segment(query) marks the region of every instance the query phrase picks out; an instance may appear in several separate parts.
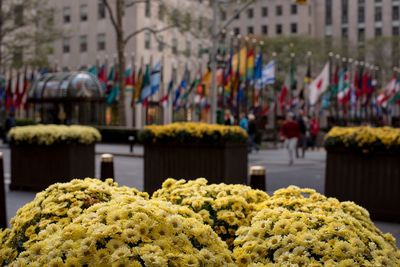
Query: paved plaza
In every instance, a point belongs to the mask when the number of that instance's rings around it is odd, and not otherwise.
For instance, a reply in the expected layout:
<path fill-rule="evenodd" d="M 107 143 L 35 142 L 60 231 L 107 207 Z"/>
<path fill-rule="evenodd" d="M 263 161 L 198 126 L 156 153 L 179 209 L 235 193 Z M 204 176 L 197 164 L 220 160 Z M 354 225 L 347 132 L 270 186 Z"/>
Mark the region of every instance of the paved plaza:
<path fill-rule="evenodd" d="M 270 149 L 250 154 L 249 161 L 249 166 L 260 165 L 266 167 L 267 171 L 267 190 L 269 194 L 278 189 L 284 187 L 291 185 L 296 185 L 302 187 L 315 188 L 319 193 L 324 193 L 324 183 L 325 161 L 326 154 L 324 150 L 313 151 L 309 151 L 306 155 L 305 159 L 297 159 L 292 167 L 288 165 L 288 157 L 285 150 L 281 149 Z M 143 190 L 143 159 L 141 156 L 143 153 L 143 147 L 134 147 L 134 153 L 129 153 L 129 145 L 121 145 L 98 144 L 96 147 L 96 176 L 99 176 L 100 164 L 100 155 L 103 153 L 111 153 L 115 155 L 114 164 L 116 181 L 120 184 Z M 11 191 L 7 190 L 7 214 L 9 219 L 15 215 L 17 209 L 34 198 L 35 194 L 31 192 Z M 400 248 L 400 224 L 381 222 L 376 222 L 377 226 L 383 231 L 392 233 L 397 239 L 397 244 Z M 5 170 L 5 175 L 6 183 L 9 183 L 10 173 L 10 156 L 9 149 L 3 145 L 0 149 L 4 154 Z"/>

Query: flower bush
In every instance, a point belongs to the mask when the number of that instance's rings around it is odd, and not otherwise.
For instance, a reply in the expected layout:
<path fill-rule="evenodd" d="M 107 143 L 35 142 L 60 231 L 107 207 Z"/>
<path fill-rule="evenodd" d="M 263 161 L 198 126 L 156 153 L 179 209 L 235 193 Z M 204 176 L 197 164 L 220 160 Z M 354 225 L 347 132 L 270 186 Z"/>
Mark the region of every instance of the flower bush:
<path fill-rule="evenodd" d="M 9 133 L 10 142 L 17 144 L 26 144 L 49 145 L 61 143 L 70 143 L 91 144 L 101 140 L 101 136 L 98 130 L 92 127 L 74 125 L 70 126 L 60 125 L 36 125 L 32 126 L 24 126 L 12 128 Z"/>
<path fill-rule="evenodd" d="M 98 203 L 104 203 L 115 199 L 140 198 L 148 199 L 149 195 L 132 188 L 124 187 L 118 187 L 118 184 L 109 179 L 104 182 L 97 179 L 87 178 L 83 180 L 75 179 L 68 183 L 57 183 L 36 195 L 35 199 L 19 209 L 16 215 L 11 221 L 12 231 L 7 233 L 8 241 L 3 243 L 7 247 L 14 252 L 9 259 L 12 259 L 25 250 L 26 245 L 37 241 L 39 233 L 46 229 L 47 225 L 56 225 L 61 229 L 72 222 L 75 218 L 84 213 L 86 209 Z"/>
<path fill-rule="evenodd" d="M 325 146 L 329 148 L 330 147 L 346 147 L 369 151 L 375 149 L 380 150 L 384 150 L 388 149 L 393 150 L 400 150 L 400 129 L 388 127 L 375 128 L 369 127 L 335 127 L 325 136 Z"/>
<path fill-rule="evenodd" d="M 241 227 L 237 232 L 237 237 L 234 242 L 235 248 L 233 254 L 239 266 L 366 266 L 400 266 L 400 253 L 396 246 L 395 240 L 392 235 L 383 233 L 376 228 L 369 218 L 368 212 L 351 202 L 340 202 L 335 199 L 325 197 L 310 189 L 302 189 L 295 187 L 279 190 L 263 204 L 264 208 L 253 218 L 250 226 Z"/>
<path fill-rule="evenodd" d="M 166 143 L 197 143 L 202 142 L 209 143 L 232 142 L 246 142 L 247 138 L 247 134 L 244 130 L 237 126 L 226 126 L 201 123 L 186 123 L 174 123 L 166 125 L 158 125 L 146 126 L 139 136 L 142 141 L 146 143 L 153 143 L 157 142 Z"/>
<path fill-rule="evenodd" d="M 167 202 L 155 200 L 146 200 L 137 198 L 136 201 L 122 199 L 93 205 L 62 229 L 56 224 L 50 224 L 42 231 L 38 233 L 38 238 L 36 242 L 27 244 L 24 251 L 9 265 L 13 266 L 27 266 L 34 263 L 38 266 L 165 266 L 233 266 L 232 256 L 225 243 L 220 240 L 210 227 L 203 224 L 191 210 Z"/>
<path fill-rule="evenodd" d="M 161 189 L 155 192 L 152 197 L 154 199 L 160 199 L 171 202 L 175 204 L 186 206 L 202 216 L 204 223 L 210 225 L 219 236 L 228 244 L 230 248 L 233 248 L 233 241 L 235 237 L 236 231 L 240 226 L 249 226 L 253 213 L 259 209 L 260 204 L 268 199 L 268 194 L 259 190 L 254 190 L 247 186 L 241 185 L 212 184 L 208 185 L 206 179 L 200 177 L 200 179 L 188 181 L 183 180 L 167 179 L 163 184 Z"/>

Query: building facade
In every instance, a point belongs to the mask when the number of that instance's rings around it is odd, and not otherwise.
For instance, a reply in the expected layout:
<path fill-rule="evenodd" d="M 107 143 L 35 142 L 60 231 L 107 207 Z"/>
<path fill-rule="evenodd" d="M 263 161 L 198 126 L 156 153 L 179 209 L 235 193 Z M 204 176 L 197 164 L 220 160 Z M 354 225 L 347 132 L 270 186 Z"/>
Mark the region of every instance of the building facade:
<path fill-rule="evenodd" d="M 233 22 L 230 28 L 238 34 L 245 35 L 253 34 L 271 37 L 282 36 L 291 36 L 304 35 L 321 38 L 325 37 L 342 38 L 347 39 L 353 43 L 360 42 L 376 37 L 385 36 L 399 36 L 400 32 L 400 0 L 308 0 L 308 3 L 304 5 L 296 5 L 293 0 L 260 0 L 250 6 L 239 15 Z M 228 13 L 230 15 L 236 10 L 230 9 Z M 221 17 L 229 17 L 224 15 Z"/>
<path fill-rule="evenodd" d="M 191 1 L 170 0 L 166 1 L 152 1 L 136 4 L 130 7 L 126 7 L 123 19 L 125 36 L 138 31 L 127 43 L 125 51 L 127 66 L 135 67 L 137 71 L 147 64 L 154 65 L 160 61 L 163 66 L 162 70 L 163 84 L 159 92 L 150 99 L 156 102 L 166 93 L 167 85 L 173 77 L 177 83 L 181 78 L 186 68 L 190 68 L 194 76 L 197 69 L 206 69 L 207 57 L 202 51 L 209 46 L 209 40 L 205 38 L 211 15 L 211 11 L 207 1 Z M 50 62 L 57 66 L 58 70 L 72 70 L 85 69 L 96 64 L 102 64 L 107 62 L 109 66 L 115 62 L 117 53 L 116 35 L 108 11 L 102 1 L 86 0 L 73 1 L 67 0 L 49 0 L 49 4 L 56 9 L 55 25 L 64 30 L 64 37 L 53 44 L 53 53 L 50 57 Z M 140 105 L 131 108 L 131 92 L 127 92 L 126 97 L 127 122 L 128 126 L 142 127 L 145 123 L 149 111 Z M 172 118 L 172 105 L 170 104 L 165 108 L 158 107 L 156 111 L 150 109 L 150 113 L 155 113 L 159 122 L 170 122 Z M 177 24 L 186 28 L 169 27 L 172 23 Z M 113 9 L 116 1 L 108 1 Z M 146 30 L 147 28 L 155 31 L 167 29 L 156 33 Z"/>

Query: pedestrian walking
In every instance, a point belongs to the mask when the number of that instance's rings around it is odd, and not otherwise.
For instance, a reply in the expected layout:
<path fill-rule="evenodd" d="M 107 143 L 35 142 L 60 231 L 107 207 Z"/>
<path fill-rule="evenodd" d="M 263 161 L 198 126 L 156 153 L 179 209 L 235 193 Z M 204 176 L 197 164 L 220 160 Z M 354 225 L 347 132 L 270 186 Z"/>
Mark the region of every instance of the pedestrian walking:
<path fill-rule="evenodd" d="M 288 113 L 286 120 L 283 124 L 281 129 L 281 133 L 284 139 L 284 147 L 288 150 L 289 156 L 289 165 L 292 165 L 294 161 L 294 155 L 300 135 L 300 128 L 299 124 L 295 119 L 294 121 L 294 117 L 293 113 Z"/>
<path fill-rule="evenodd" d="M 234 119 L 232 115 L 230 110 L 228 109 L 226 109 L 224 113 L 224 125 L 225 125 L 229 126 L 234 125 Z"/>
<path fill-rule="evenodd" d="M 15 115 L 14 111 L 10 111 L 10 112 L 5 122 L 5 135 L 3 139 L 5 143 L 8 143 L 8 133 L 12 128 L 16 126 L 16 122 Z"/>
<path fill-rule="evenodd" d="M 308 121 L 306 116 L 305 115 L 303 110 L 300 110 L 296 119 L 299 125 L 300 130 L 300 134 L 298 144 L 296 148 L 296 158 L 299 158 L 299 149 L 301 149 L 301 157 L 304 158 L 305 156 L 305 152 L 307 148 L 307 123 Z"/>
<path fill-rule="evenodd" d="M 248 120 L 245 113 L 241 112 L 243 113 L 240 113 L 240 117 L 239 126 L 244 130 L 247 132 L 248 130 Z"/>
<path fill-rule="evenodd" d="M 310 124 L 310 130 L 312 149 L 314 150 L 317 146 L 317 139 L 319 132 L 319 124 L 318 120 L 314 117 L 312 117 Z"/>
<path fill-rule="evenodd" d="M 253 149 L 253 148 L 257 150 L 255 151 L 259 151 L 259 146 L 256 142 L 255 138 L 256 138 L 257 131 L 257 127 L 255 119 L 255 117 L 253 114 L 249 114 L 248 119 L 248 127 L 249 145 L 249 153 L 251 153 Z"/>

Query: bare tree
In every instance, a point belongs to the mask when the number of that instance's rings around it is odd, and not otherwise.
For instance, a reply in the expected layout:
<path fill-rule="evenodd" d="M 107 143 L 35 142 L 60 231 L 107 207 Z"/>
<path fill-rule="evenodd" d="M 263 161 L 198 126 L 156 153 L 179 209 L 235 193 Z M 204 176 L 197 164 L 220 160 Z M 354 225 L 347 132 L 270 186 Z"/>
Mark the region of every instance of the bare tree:
<path fill-rule="evenodd" d="M 62 35 L 61 31 L 56 28 L 53 21 L 55 11 L 47 4 L 47 0 L 35 0 L 20 2 L 9 0 L 0 0 L 0 67 L 2 71 L 9 65 L 19 67 L 25 64 L 37 65 L 42 66 L 47 64 L 47 56 L 51 51 L 51 43 Z"/>
<path fill-rule="evenodd" d="M 110 17 L 110 19 L 116 34 L 117 55 L 118 63 L 118 71 L 120 74 L 124 73 L 126 65 L 125 56 L 125 49 L 128 42 L 137 35 L 143 32 L 149 32 L 154 35 L 158 42 L 166 43 L 161 40 L 158 35 L 163 32 L 174 28 L 178 28 L 182 32 L 190 31 L 194 36 L 201 37 L 194 31 L 192 32 L 190 27 L 191 21 L 190 16 L 182 14 L 176 8 L 170 8 L 160 0 L 155 0 L 160 6 L 160 10 L 165 13 L 167 22 L 166 25 L 160 28 L 154 28 L 149 26 L 145 26 L 134 31 L 127 33 L 124 28 L 123 21 L 123 15 L 126 9 L 131 8 L 139 4 L 149 4 L 151 0 L 117 0 L 113 1 L 109 0 L 102 0 Z M 125 125 L 126 121 L 125 114 L 125 93 L 123 89 L 125 86 L 125 81 L 123 75 L 119 75 L 118 83 L 120 90 L 120 98 L 118 104 L 119 125 Z M 114 2 L 114 6 L 110 5 Z"/>

